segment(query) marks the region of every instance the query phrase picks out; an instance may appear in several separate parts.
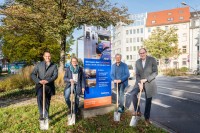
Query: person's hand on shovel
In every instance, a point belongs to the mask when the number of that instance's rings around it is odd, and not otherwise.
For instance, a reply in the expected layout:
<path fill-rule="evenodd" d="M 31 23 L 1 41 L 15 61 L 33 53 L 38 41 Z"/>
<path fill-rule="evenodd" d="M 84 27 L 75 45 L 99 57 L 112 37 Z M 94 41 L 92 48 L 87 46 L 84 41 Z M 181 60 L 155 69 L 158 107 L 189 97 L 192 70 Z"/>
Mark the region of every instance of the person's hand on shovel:
<path fill-rule="evenodd" d="M 140 91 L 142 92 L 143 90 L 143 83 L 138 83 Z"/>
<path fill-rule="evenodd" d="M 70 79 L 71 84 L 74 84 L 74 80 L 72 79 Z"/>
<path fill-rule="evenodd" d="M 46 80 L 42 80 L 41 79 L 40 84 L 47 84 L 49 82 Z"/>
<path fill-rule="evenodd" d="M 83 87 L 82 89 L 82 93 L 84 96 L 84 93 L 85 89 Z"/>

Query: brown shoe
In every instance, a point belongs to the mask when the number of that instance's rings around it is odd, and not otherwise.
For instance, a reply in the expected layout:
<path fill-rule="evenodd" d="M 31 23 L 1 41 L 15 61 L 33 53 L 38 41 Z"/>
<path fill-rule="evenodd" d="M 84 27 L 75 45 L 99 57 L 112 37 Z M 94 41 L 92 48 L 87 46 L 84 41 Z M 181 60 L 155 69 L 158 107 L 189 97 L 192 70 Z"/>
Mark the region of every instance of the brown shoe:
<path fill-rule="evenodd" d="M 137 112 L 135 112 L 131 115 L 136 116 L 136 115 L 140 117 L 142 116 L 142 113 L 140 112 L 135 113 Z"/>
<path fill-rule="evenodd" d="M 148 119 L 145 120 L 145 125 L 148 126 L 152 124 L 152 122 Z"/>

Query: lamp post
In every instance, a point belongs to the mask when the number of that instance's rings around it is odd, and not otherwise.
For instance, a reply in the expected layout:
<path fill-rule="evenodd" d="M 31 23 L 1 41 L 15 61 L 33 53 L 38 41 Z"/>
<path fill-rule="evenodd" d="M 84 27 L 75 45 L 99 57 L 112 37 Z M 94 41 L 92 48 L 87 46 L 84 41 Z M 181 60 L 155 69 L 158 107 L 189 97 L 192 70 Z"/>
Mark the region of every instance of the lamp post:
<path fill-rule="evenodd" d="M 83 35 L 79 37 L 76 39 L 76 55 L 78 59 L 78 40 L 82 40 Z"/>
<path fill-rule="evenodd" d="M 199 59 L 199 54 L 200 48 L 199 50 L 200 44 L 200 15 L 196 9 L 184 2 L 181 2 L 182 5 L 187 6 L 188 6 L 194 10 L 197 15 L 197 19 L 199 20 L 199 24 L 198 29 L 199 27 L 198 41 L 196 45 L 197 47 L 197 71 L 199 71 L 200 60 Z"/>

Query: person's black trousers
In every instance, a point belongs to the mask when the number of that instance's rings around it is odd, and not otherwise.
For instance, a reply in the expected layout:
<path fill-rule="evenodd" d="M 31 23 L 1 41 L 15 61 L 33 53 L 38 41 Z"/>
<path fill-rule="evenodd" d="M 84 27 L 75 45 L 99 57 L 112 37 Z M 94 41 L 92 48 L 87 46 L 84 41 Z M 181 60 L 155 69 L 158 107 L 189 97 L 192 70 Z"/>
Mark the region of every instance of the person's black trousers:
<path fill-rule="evenodd" d="M 145 106 L 145 110 L 144 115 L 145 119 L 149 119 L 150 118 L 150 114 L 151 108 L 152 96 L 151 98 L 147 98 L 145 89 L 144 87 L 146 101 Z M 138 99 L 137 97 L 140 90 L 138 89 L 140 88 L 134 88 L 132 92 L 133 100 L 134 108 L 136 112 Z M 140 107 L 139 105 L 137 113 L 138 112 L 140 112 Z"/>
<path fill-rule="evenodd" d="M 43 88 L 39 88 L 37 92 L 37 99 L 38 107 L 40 115 L 40 119 L 42 117 L 43 119 Z M 46 87 L 45 92 L 45 112 L 44 117 L 46 118 L 50 117 L 47 115 L 49 115 L 49 111 L 51 96 L 51 94 L 50 94 L 48 89 Z"/>

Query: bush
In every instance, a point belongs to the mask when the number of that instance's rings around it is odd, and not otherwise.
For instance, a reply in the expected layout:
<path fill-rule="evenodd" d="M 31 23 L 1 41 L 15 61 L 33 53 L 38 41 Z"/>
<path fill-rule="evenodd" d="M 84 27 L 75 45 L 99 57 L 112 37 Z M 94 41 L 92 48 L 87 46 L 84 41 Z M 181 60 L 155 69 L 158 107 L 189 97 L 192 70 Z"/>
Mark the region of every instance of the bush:
<path fill-rule="evenodd" d="M 167 69 L 163 70 L 163 74 L 167 76 L 183 76 L 188 75 L 186 73 L 188 69 L 187 69 L 183 67 L 184 68 L 178 69 Z"/>
<path fill-rule="evenodd" d="M 180 71 L 183 72 L 187 72 L 188 70 L 188 68 L 187 67 L 184 67 L 180 68 Z"/>
<path fill-rule="evenodd" d="M 55 81 L 55 86 L 59 88 L 62 87 L 66 86 L 65 85 L 63 78 L 64 78 L 65 71 L 59 71 L 58 76 L 58 77 Z"/>
<path fill-rule="evenodd" d="M 18 73 L 20 74 L 13 75 L 6 78 L 1 81 L 0 82 L 0 92 L 3 92 L 8 90 L 19 89 L 23 89 L 28 86 L 34 85 L 34 84 L 30 76 L 31 73 L 33 69 L 33 66 L 28 66 L 24 68 Z"/>

